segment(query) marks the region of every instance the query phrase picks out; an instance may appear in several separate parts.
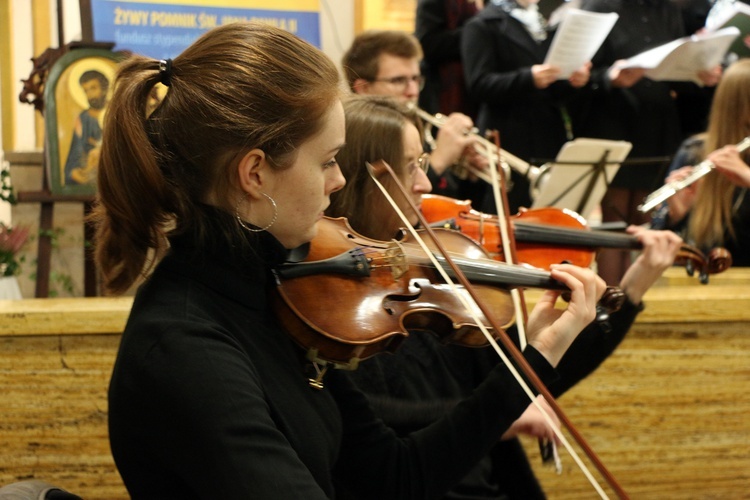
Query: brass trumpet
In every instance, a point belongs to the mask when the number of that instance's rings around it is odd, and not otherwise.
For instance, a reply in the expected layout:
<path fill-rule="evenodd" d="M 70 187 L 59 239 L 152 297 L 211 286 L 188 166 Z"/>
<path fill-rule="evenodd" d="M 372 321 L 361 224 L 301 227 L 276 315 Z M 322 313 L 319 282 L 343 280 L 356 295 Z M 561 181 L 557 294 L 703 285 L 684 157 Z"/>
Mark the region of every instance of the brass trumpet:
<path fill-rule="evenodd" d="M 528 178 L 530 183 L 530 194 L 532 199 L 536 197 L 548 172 L 549 168 L 546 164 L 539 167 L 532 165 L 518 157 L 500 148 L 490 141 L 479 134 L 477 128 L 467 131 L 476 141 L 474 146 L 478 153 L 486 157 L 490 162 L 501 166 L 505 175 L 506 179 L 510 180 L 510 171 L 512 170 Z M 432 132 L 432 127 L 441 127 L 447 119 L 446 115 L 439 114 L 433 115 L 415 106 L 414 110 L 423 121 L 429 125 L 425 127 L 426 140 L 431 147 L 435 148 L 435 142 Z M 462 162 L 461 168 L 466 169 L 477 177 L 490 184 L 492 183 L 490 175 L 486 172 L 475 168 L 466 162 Z M 456 172 L 459 177 L 465 178 L 466 172 Z"/>
<path fill-rule="evenodd" d="M 671 182 L 665 185 L 648 195 L 642 204 L 636 208 L 642 213 L 646 213 L 656 207 L 669 198 L 681 190 L 687 187 L 706 175 L 716 167 L 710 160 L 705 160 L 695 166 L 689 175 L 683 179 Z M 740 153 L 750 146 L 750 137 L 746 137 L 735 146 Z"/>

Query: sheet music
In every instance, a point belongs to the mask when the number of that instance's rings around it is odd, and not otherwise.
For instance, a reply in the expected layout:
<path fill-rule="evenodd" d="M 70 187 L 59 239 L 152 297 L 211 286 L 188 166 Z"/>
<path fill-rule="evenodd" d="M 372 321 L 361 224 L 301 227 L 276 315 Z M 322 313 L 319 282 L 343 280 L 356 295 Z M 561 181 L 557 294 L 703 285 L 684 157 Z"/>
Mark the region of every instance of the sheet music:
<path fill-rule="evenodd" d="M 562 70 L 558 79 L 567 79 L 576 70 L 591 59 L 604 41 L 619 17 L 617 13 L 596 13 L 571 8 L 567 12 L 555 34 L 545 59 L 544 63 L 559 66 Z"/>
<path fill-rule="evenodd" d="M 711 33 L 727 26 L 737 26 L 741 32 L 746 33 L 747 29 L 743 30 L 741 25 L 735 24 L 727 24 L 732 21 L 739 15 L 739 19 L 750 18 L 750 5 L 739 1 L 732 1 L 732 3 L 717 0 L 709 12 L 706 21 L 705 29 Z M 747 26 L 747 21 L 743 21 L 743 25 Z"/>
<path fill-rule="evenodd" d="M 707 33 L 681 38 L 641 53 L 627 60 L 622 68 L 646 68 L 645 76 L 653 80 L 682 81 L 691 81 L 701 84 L 697 76 L 698 71 L 708 69 L 715 66 L 721 62 L 729 47 L 741 32 L 735 27 L 728 27 L 712 33 Z"/>
<path fill-rule="evenodd" d="M 712 8 L 706 21 L 706 31 L 713 32 L 729 26 L 736 26 L 740 31 L 740 35 L 730 46 L 729 51 L 735 54 L 739 57 L 750 57 L 750 5 L 737 1 L 730 4 L 717 1 Z"/>

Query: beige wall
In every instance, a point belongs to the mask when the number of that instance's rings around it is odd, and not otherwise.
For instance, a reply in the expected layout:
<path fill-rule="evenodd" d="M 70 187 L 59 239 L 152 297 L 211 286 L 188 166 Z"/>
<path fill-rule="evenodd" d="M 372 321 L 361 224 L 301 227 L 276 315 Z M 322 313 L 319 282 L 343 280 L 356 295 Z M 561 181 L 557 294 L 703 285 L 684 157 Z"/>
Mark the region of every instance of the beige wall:
<path fill-rule="evenodd" d="M 417 0 L 362 0 L 361 15 L 358 19 L 357 30 L 376 29 L 392 29 L 414 32 L 414 17 L 416 8 Z"/>
<path fill-rule="evenodd" d="M 43 144 L 43 129 L 41 116 L 30 105 L 19 102 L 18 97 L 22 89 L 21 79 L 27 79 L 33 67 L 31 58 L 40 55 L 47 48 L 58 44 L 56 0 L 1 0 L 0 5 L 0 109 L 3 117 L 0 121 L 0 149 L 4 163 L 4 152 L 40 152 Z M 321 0 L 321 41 L 323 50 L 338 64 L 356 32 L 366 29 L 401 29 L 412 32 L 416 0 Z M 58 296 L 83 296 L 83 252 L 82 209 L 79 203 L 61 203 L 55 205 L 54 226 L 59 232 L 53 253 L 51 291 Z M 20 204 L 12 207 L 0 201 L 0 221 L 15 224 L 26 224 L 37 227 L 39 218 L 39 204 Z M 41 188 L 42 168 L 33 166 L 12 166 L 11 175 L 16 191 L 35 191 Z M 25 260 L 19 282 L 24 297 L 33 297 L 35 286 L 34 278 L 37 240 L 35 236 L 25 249 Z M 66 42 L 80 39 L 81 28 L 77 0 L 63 0 L 62 5 L 64 38 Z M 67 291 L 64 283 L 67 279 L 73 291 Z"/>

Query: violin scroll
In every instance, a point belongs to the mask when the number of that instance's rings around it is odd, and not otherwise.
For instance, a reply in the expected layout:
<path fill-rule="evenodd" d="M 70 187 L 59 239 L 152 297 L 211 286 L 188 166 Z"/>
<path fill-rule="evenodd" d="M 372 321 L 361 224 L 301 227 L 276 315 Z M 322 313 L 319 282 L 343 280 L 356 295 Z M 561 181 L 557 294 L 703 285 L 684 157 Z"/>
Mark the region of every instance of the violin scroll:
<path fill-rule="evenodd" d="M 731 267 L 732 261 L 732 257 L 729 251 L 723 248 L 719 247 L 712 249 L 707 256 L 702 252 L 696 248 L 688 245 L 683 245 L 680 249 L 675 260 L 675 265 L 679 265 L 684 266 L 689 276 L 693 276 L 697 270 L 699 279 L 702 284 L 707 284 L 709 279 L 710 274 L 720 273 Z"/>
<path fill-rule="evenodd" d="M 720 273 L 732 266 L 732 257 L 729 251 L 722 247 L 718 247 L 711 250 L 708 255 L 707 270 L 709 274 L 713 274 Z"/>

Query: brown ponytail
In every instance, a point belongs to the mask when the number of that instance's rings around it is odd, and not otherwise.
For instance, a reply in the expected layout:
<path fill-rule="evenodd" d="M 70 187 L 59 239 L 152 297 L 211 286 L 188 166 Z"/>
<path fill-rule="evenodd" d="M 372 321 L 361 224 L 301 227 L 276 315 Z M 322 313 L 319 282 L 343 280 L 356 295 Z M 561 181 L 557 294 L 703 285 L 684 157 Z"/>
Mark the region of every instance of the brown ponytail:
<path fill-rule="evenodd" d="M 96 259 L 103 275 L 105 288 L 112 293 L 123 293 L 142 276 L 147 275 L 168 246 L 167 237 L 189 231 L 204 235 L 201 204 L 211 204 L 231 214 L 233 209 L 232 197 L 237 179 L 233 167 L 240 154 L 254 148 L 263 149 L 279 168 L 286 168 L 294 161 L 297 147 L 320 130 L 326 112 L 341 93 L 338 73 L 332 62 L 317 49 L 285 31 L 258 23 L 236 23 L 217 28 L 206 33 L 171 62 L 168 92 L 155 111 L 147 117 L 149 97 L 155 84 L 163 79 L 158 61 L 135 55 L 121 64 L 105 122 L 98 178 L 98 203 L 92 218 L 97 227 Z"/>

